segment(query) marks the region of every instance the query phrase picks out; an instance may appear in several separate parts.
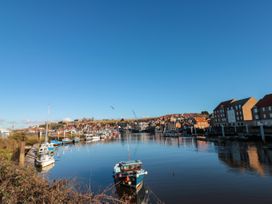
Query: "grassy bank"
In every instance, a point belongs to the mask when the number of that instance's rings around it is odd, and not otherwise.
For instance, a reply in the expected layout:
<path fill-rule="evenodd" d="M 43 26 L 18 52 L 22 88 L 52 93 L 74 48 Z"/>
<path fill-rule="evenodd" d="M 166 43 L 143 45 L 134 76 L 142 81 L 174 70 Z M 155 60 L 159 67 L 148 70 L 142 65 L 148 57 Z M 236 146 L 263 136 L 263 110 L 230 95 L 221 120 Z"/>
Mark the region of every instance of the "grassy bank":
<path fill-rule="evenodd" d="M 32 167 L 20 167 L 17 162 L 16 153 L 18 150 L 19 143 L 22 138 L 20 137 L 12 137 L 8 138 L 0 138 L 0 203 L 6 204 L 13 203 L 40 203 L 42 204 L 47 203 L 51 204 L 60 203 L 124 203 L 108 195 L 104 193 L 98 195 L 94 195 L 90 192 L 86 193 L 79 193 L 73 190 L 73 183 L 70 181 L 63 180 L 50 183 L 37 175 L 36 170 Z M 27 144 L 33 143 L 32 142 L 36 143 L 35 138 L 28 139 L 24 138 L 25 141 L 31 141 Z"/>
<path fill-rule="evenodd" d="M 122 203 L 122 202 L 112 197 L 105 194 L 93 195 L 90 193 L 81 194 L 76 192 L 72 190 L 71 183 L 68 181 L 57 181 L 50 184 L 47 181 L 36 175 L 34 169 L 28 167 L 24 168 L 20 167 L 14 163 L 5 159 L 0 158 L 0 203 L 55 203 L 118 203 Z"/>

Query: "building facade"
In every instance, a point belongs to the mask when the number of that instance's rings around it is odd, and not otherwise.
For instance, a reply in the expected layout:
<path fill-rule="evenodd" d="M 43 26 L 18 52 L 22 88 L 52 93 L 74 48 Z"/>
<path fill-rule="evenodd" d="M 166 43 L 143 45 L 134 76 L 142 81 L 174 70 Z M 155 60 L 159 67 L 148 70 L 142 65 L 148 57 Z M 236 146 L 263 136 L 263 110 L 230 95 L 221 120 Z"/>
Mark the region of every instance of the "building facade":
<path fill-rule="evenodd" d="M 243 99 L 239 100 L 234 99 L 222 102 L 216 107 L 213 113 L 213 125 L 216 126 L 220 126 L 222 125 L 227 126 L 244 126 L 247 122 L 252 121 L 253 118 L 252 113 L 252 108 L 256 105 L 257 101 L 255 98 L 251 97 Z"/>
<path fill-rule="evenodd" d="M 228 123 L 227 116 L 227 109 L 230 105 L 230 104 L 236 100 L 232 99 L 227 101 L 222 102 L 214 109 L 213 114 L 213 126 L 219 126 L 224 125 L 225 127 Z"/>
<path fill-rule="evenodd" d="M 262 124 L 266 126 L 272 126 L 272 94 L 269 94 L 265 96 L 260 100 L 259 100 L 253 108 L 252 111 L 253 118 L 255 122 L 255 125 L 259 125 Z"/>

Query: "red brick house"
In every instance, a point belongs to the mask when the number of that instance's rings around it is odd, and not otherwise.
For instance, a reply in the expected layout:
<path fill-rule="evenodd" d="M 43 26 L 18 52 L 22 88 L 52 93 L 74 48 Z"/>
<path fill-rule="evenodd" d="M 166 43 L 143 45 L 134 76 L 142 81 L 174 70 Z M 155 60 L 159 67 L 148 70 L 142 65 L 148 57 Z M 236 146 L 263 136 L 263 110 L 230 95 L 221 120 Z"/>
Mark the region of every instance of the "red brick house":
<path fill-rule="evenodd" d="M 268 126 L 272 126 L 272 94 L 269 94 L 265 96 L 260 100 L 257 103 L 253 108 L 252 111 L 253 118 L 257 125 L 261 123 L 264 125 Z"/>

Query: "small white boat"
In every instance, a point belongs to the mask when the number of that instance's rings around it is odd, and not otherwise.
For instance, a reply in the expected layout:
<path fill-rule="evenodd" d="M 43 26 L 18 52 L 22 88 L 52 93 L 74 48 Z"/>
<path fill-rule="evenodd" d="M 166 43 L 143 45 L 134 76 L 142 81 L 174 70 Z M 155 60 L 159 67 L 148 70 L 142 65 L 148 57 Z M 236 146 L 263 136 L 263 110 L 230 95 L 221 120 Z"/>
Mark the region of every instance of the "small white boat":
<path fill-rule="evenodd" d="M 93 136 L 91 141 L 94 142 L 99 141 L 100 140 L 100 136 Z"/>
<path fill-rule="evenodd" d="M 35 165 L 39 167 L 45 167 L 51 165 L 55 163 L 55 160 L 53 156 L 46 154 L 42 154 L 38 156 L 37 156 L 35 160 Z"/>
<path fill-rule="evenodd" d="M 40 146 L 39 151 L 38 149 L 39 154 L 47 154 L 51 152 L 54 152 L 55 150 L 54 144 L 52 143 L 44 142 L 46 143 L 42 143 Z"/>
<path fill-rule="evenodd" d="M 85 141 L 94 142 L 99 141 L 101 139 L 99 135 L 96 135 L 96 136 L 93 134 L 85 134 Z"/>
<path fill-rule="evenodd" d="M 85 136 L 85 141 L 91 141 L 93 136 L 93 134 L 87 134 L 83 135 Z"/>
<path fill-rule="evenodd" d="M 74 137 L 73 140 L 74 143 L 76 143 L 80 142 L 80 137 Z"/>
<path fill-rule="evenodd" d="M 72 140 L 68 138 L 64 138 L 63 140 L 62 138 L 62 143 L 65 144 L 69 144 L 73 143 L 73 140 Z"/>

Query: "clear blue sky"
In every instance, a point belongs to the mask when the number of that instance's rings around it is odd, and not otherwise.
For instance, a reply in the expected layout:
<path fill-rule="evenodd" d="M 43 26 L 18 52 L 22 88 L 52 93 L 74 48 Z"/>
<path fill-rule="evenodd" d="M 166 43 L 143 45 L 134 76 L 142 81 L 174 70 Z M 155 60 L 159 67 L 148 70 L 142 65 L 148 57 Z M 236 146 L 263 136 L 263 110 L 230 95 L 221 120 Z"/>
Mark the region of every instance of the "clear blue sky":
<path fill-rule="evenodd" d="M 140 0 L 134 1 L 122 0 L 73 0 L 27 0 L 23 1 L 3 0 L 0 4 L 0 68 L 1 72 L 0 87 L 1 98 L 0 107 L 0 126 L 10 126 L 10 121 L 16 121 L 19 127 L 26 120 L 41 121 L 47 118 L 47 105 L 51 105 L 51 119 L 76 118 L 86 117 L 107 118 L 133 117 L 133 109 L 138 117 L 163 115 L 169 113 L 196 112 L 204 110 L 210 111 L 222 100 L 252 96 L 259 98 L 272 91 L 272 1 L 229 0 L 199 1 L 192 0 L 180 1 Z M 115 111 L 109 107 L 114 105 Z"/>

